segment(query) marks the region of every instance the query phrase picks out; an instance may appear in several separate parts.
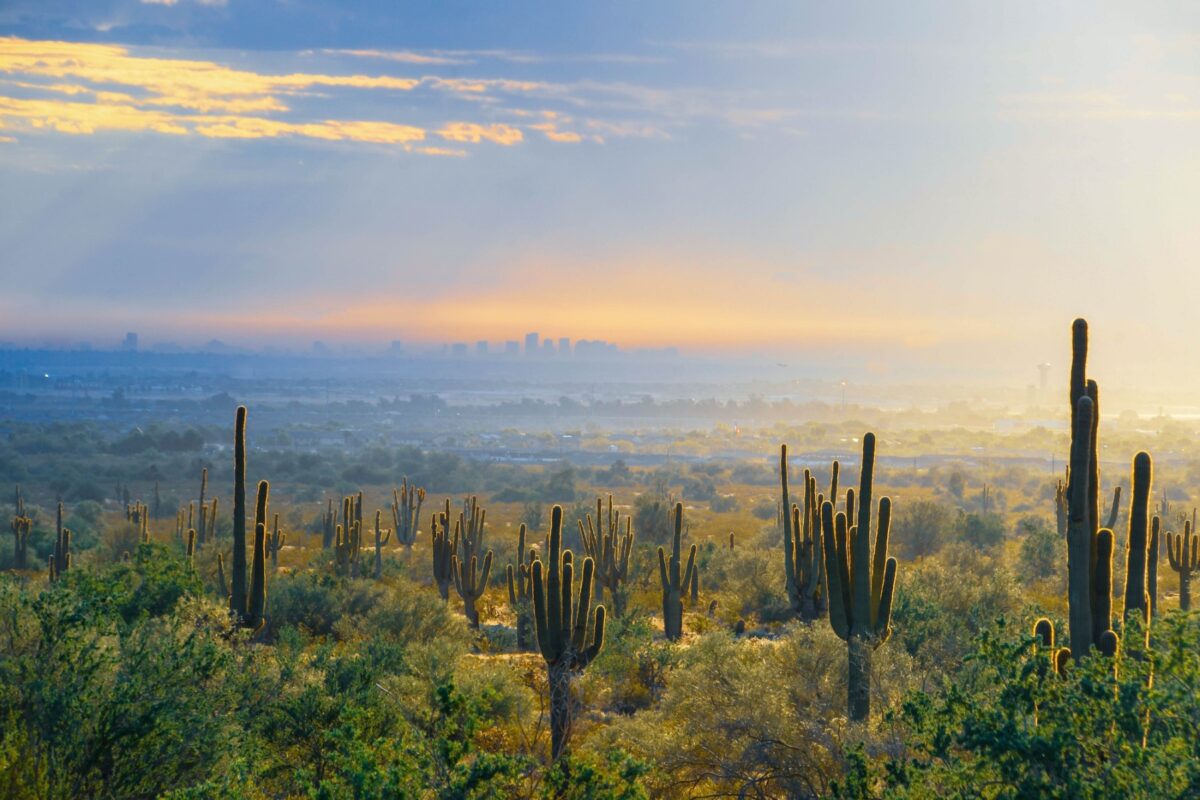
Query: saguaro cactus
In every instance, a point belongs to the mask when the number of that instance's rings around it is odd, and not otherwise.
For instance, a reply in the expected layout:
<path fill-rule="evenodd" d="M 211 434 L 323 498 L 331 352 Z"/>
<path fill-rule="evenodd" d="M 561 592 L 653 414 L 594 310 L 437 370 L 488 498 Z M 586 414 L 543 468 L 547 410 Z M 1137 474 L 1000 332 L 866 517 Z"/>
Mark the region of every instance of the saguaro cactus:
<path fill-rule="evenodd" d="M 333 547 L 336 541 L 336 535 L 337 513 L 334 507 L 334 503 L 331 497 L 327 502 L 327 508 L 322 517 L 322 547 L 327 550 Z"/>
<path fill-rule="evenodd" d="M 382 576 L 383 563 L 382 556 L 383 548 L 389 542 L 391 535 L 391 531 L 386 529 L 381 529 L 381 513 L 378 509 L 375 516 L 374 535 L 374 547 L 375 551 L 374 572 L 374 579 L 379 580 Z"/>
<path fill-rule="evenodd" d="M 509 601 L 516 618 L 517 649 L 526 650 L 530 647 L 529 632 L 531 621 L 532 583 L 532 565 L 537 556 L 533 548 L 526 549 L 526 526 L 523 522 L 519 527 L 517 553 L 517 563 L 506 565 L 506 573 Z"/>
<path fill-rule="evenodd" d="M 1127 543 L 1126 572 L 1123 618 L 1128 620 L 1133 613 L 1143 617 L 1148 636 L 1151 606 L 1147 586 L 1147 571 L 1149 551 L 1150 523 L 1148 518 L 1152 478 L 1152 461 L 1150 455 L 1144 451 L 1136 454 L 1133 463 L 1132 486 Z M 1119 492 L 1114 499 L 1114 507 L 1119 503 Z"/>
<path fill-rule="evenodd" d="M 456 533 L 453 538 L 450 536 L 447 514 L 433 514 L 431 525 L 431 547 L 433 576 L 441 597 L 446 602 L 449 598 L 449 588 L 453 579 L 452 558 L 456 554 L 458 547 L 456 525 Z"/>
<path fill-rule="evenodd" d="M 1185 520 L 1183 535 L 1178 535 L 1167 532 L 1166 544 L 1169 566 L 1179 575 L 1179 608 L 1184 611 L 1190 610 L 1190 582 L 1192 574 L 1196 571 L 1200 554 L 1200 538 L 1193 531 L 1191 522 Z"/>
<path fill-rule="evenodd" d="M 804 493 L 803 508 L 790 502 L 788 478 L 789 470 L 786 445 L 781 445 L 780 465 L 782 501 L 787 510 L 784 521 L 785 586 L 793 612 L 802 619 L 811 621 L 824 615 L 826 602 L 823 547 L 819 530 L 819 509 L 822 501 L 816 490 L 816 479 L 807 468 L 803 473 Z M 831 499 L 835 496 L 840 464 L 833 463 Z"/>
<path fill-rule="evenodd" d="M 233 506 L 231 583 L 230 606 L 233 613 L 240 622 L 247 615 L 246 576 L 246 466 L 245 435 L 247 412 L 246 406 L 239 406 L 236 411 L 235 420 L 234 453 L 234 491 Z"/>
<path fill-rule="evenodd" d="M 32 525 L 32 519 L 24 515 L 24 504 L 19 484 L 15 488 L 14 515 L 10 525 L 10 529 L 14 537 L 14 549 L 13 566 L 17 569 L 27 569 L 28 538 Z"/>
<path fill-rule="evenodd" d="M 1158 594 L 1157 590 L 1158 576 L 1158 567 L 1160 556 L 1160 543 L 1161 521 L 1156 514 L 1151 521 L 1151 531 L 1147 564 L 1147 590 L 1149 599 L 1151 615 L 1158 615 Z"/>
<path fill-rule="evenodd" d="M 200 517 L 200 522 L 198 534 L 200 544 L 204 544 L 207 540 L 206 512 L 207 510 L 205 497 L 207 486 L 207 468 L 202 468 L 201 480 L 198 505 Z"/>
<path fill-rule="evenodd" d="M 271 561 L 272 570 L 277 569 L 279 554 L 286 540 L 286 535 L 281 529 L 279 523 L 279 514 L 274 514 L 272 526 L 273 530 L 267 534 L 266 541 L 267 551 Z"/>
<path fill-rule="evenodd" d="M 577 598 L 573 586 L 573 565 L 570 551 L 561 552 L 562 510 L 557 504 L 552 511 L 548 553 L 549 565 L 545 568 L 540 560 L 533 561 L 532 572 L 534 615 L 538 644 L 547 666 L 551 700 L 551 725 L 552 757 L 557 760 L 566 750 L 570 737 L 572 721 L 571 684 L 573 676 L 586 668 L 600 651 L 604 641 L 605 609 L 602 605 L 596 607 L 589 639 L 589 612 L 594 564 L 590 558 L 584 558 L 580 587 Z"/>
<path fill-rule="evenodd" d="M 1112 554 L 1113 538 L 1111 530 L 1098 528 L 1099 510 L 1098 421 L 1098 387 L 1095 381 L 1086 379 L 1088 333 L 1086 320 L 1078 319 L 1073 323 L 1072 338 L 1073 350 L 1069 391 L 1071 406 L 1071 447 L 1067 486 L 1068 516 L 1068 617 L 1072 657 L 1079 662 L 1093 645 L 1102 652 L 1115 652 L 1117 645 L 1112 627 Z"/>
<path fill-rule="evenodd" d="M 189 528 L 186 535 L 185 556 L 187 563 L 190 567 L 194 565 L 194 557 L 197 534 L 195 529 Z"/>
<path fill-rule="evenodd" d="M 57 505 L 56 522 L 56 532 L 54 549 L 52 558 L 53 562 L 52 579 L 57 578 L 71 567 L 71 542 L 72 532 L 63 526 L 63 505 L 60 501 Z"/>
<path fill-rule="evenodd" d="M 597 499 L 597 510 L 594 524 L 590 513 L 586 519 L 586 529 L 582 521 L 579 522 L 580 532 L 586 555 L 593 560 L 595 567 L 595 583 L 594 587 L 595 603 L 603 602 L 603 592 L 607 589 L 612 598 L 614 612 L 619 619 L 624 615 L 630 559 L 633 549 L 634 537 L 629 516 L 622 519 L 620 512 L 614 511 L 613 496 L 608 495 L 607 516 L 603 516 L 602 500 Z M 620 533 L 622 520 L 626 531 Z"/>
<path fill-rule="evenodd" d="M 491 569 L 493 554 L 489 549 L 483 557 L 481 572 L 477 555 L 472 555 L 469 562 L 460 561 L 457 555 L 451 555 L 451 570 L 456 590 L 464 603 L 464 612 L 472 628 L 479 628 L 479 616 L 476 604 L 486 591 Z"/>
<path fill-rule="evenodd" d="M 829 618 L 834 632 L 848 644 L 848 714 L 852 721 L 865 721 L 869 718 L 871 653 L 886 641 L 891 632 L 890 622 L 897 567 L 896 559 L 887 557 L 891 510 L 890 499 L 880 498 L 878 526 L 872 549 L 871 523 L 875 435 L 867 432 L 863 439 L 863 456 L 857 500 L 857 523 L 851 527 L 848 515 L 840 512 L 835 515 L 832 502 L 826 501 L 822 507 L 822 530 L 829 598 Z"/>
<path fill-rule="evenodd" d="M 393 489 L 393 498 L 392 511 L 396 541 L 410 551 L 416 539 L 421 509 L 425 498 L 425 490 L 409 484 L 407 477 L 403 477 L 400 491 Z"/>
<path fill-rule="evenodd" d="M 690 548 L 685 569 L 681 569 L 681 546 L 683 519 L 683 503 L 676 503 L 674 515 L 674 529 L 671 554 L 669 564 L 663 547 L 658 547 L 658 555 L 662 592 L 664 633 L 669 640 L 675 641 L 682 637 L 682 619 L 683 613 L 682 596 L 689 586 L 695 565 L 696 545 L 692 544 Z"/>

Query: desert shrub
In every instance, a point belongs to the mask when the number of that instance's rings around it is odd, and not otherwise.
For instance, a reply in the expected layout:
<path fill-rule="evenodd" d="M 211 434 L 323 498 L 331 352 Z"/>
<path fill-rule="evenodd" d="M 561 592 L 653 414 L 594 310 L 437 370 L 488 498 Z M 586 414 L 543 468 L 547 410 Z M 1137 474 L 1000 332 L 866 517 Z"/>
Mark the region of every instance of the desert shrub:
<path fill-rule="evenodd" d="M 963 540 L 970 544 L 985 548 L 996 547 L 1004 541 L 1005 535 L 1005 530 L 1002 518 L 994 514 L 978 514 L 970 513 L 963 516 L 961 520 L 961 535 Z"/>
<path fill-rule="evenodd" d="M 894 521 L 891 542 L 903 558 L 919 558 L 937 553 L 953 536 L 956 515 L 953 509 L 933 500 L 917 499 L 899 505 Z"/>
<path fill-rule="evenodd" d="M 644 614 L 632 614 L 621 620 L 613 620 L 606 631 L 604 650 L 584 675 L 588 684 L 603 684 L 603 694 L 594 689 L 608 709 L 621 714 L 630 714 L 649 707 L 657 700 L 666 686 L 668 672 L 678 657 L 674 648 L 658 638 L 655 628 Z"/>

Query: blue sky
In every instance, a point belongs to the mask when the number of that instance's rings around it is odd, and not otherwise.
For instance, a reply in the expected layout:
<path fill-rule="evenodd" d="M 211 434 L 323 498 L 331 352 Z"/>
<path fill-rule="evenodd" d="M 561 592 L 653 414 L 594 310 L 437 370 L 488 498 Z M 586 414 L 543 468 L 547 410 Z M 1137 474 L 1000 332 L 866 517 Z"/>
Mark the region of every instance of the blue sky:
<path fill-rule="evenodd" d="M 1127 381 L 1158 380 L 1193 350 L 1190 317 L 1200 285 L 1200 233 L 1194 222 L 1200 183 L 1200 9 L 1184 4 L 540 3 L 135 2 L 8 2 L 0 10 L 0 144 L 0 273 L 17 278 L 0 301 L 0 340 L 114 338 L 130 328 L 153 340 L 304 344 L 315 338 L 361 341 L 514 338 L 525 331 L 705 350 L 840 355 L 879 370 L 988 367 L 1023 375 L 1031 362 L 1061 358 L 1071 317 L 1091 316 L 1101 352 Z"/>

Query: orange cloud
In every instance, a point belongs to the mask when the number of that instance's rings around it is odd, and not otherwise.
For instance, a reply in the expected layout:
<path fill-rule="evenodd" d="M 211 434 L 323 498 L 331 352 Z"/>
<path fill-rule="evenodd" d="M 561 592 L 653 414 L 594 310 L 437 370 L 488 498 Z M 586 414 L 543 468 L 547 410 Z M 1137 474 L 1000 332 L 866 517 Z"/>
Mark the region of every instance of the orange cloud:
<path fill-rule="evenodd" d="M 498 144 L 508 146 L 516 144 L 524 139 L 522 131 L 518 128 L 503 124 L 484 125 L 466 122 L 452 122 L 437 131 L 438 135 L 447 141 L 478 143 L 485 140 Z"/>

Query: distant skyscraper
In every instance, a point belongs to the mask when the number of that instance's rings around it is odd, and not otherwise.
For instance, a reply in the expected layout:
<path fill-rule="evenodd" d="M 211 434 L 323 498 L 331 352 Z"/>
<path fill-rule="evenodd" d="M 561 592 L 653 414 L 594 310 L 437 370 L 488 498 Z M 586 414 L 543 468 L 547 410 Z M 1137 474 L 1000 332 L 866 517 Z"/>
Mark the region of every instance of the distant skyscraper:
<path fill-rule="evenodd" d="M 558 339 L 558 349 L 559 355 L 565 357 L 570 356 L 571 352 L 571 340 L 567 337 L 563 337 Z"/>
<path fill-rule="evenodd" d="M 509 340 L 505 342 L 505 354 L 511 356 L 515 356 L 519 355 L 520 349 L 520 343 L 515 340 Z"/>
<path fill-rule="evenodd" d="M 534 332 L 525 334 L 524 345 L 524 351 L 526 356 L 532 356 L 537 355 L 540 337 L 538 332 Z"/>
<path fill-rule="evenodd" d="M 546 338 L 542 343 L 542 349 L 543 355 L 551 357 L 555 354 L 554 342 L 551 338 Z"/>
<path fill-rule="evenodd" d="M 487 355 L 489 351 L 489 346 L 487 340 L 481 340 L 476 342 L 476 354 L 483 356 Z"/>
<path fill-rule="evenodd" d="M 389 352 L 393 355 L 401 355 L 404 351 L 402 340 L 391 340 Z"/>
<path fill-rule="evenodd" d="M 468 349 L 466 343 L 454 343 L 452 346 L 452 355 L 455 357 L 466 357 Z"/>
<path fill-rule="evenodd" d="M 135 332 L 127 332 L 121 345 L 121 350 L 128 352 L 136 352 L 138 349 L 138 334 Z"/>

